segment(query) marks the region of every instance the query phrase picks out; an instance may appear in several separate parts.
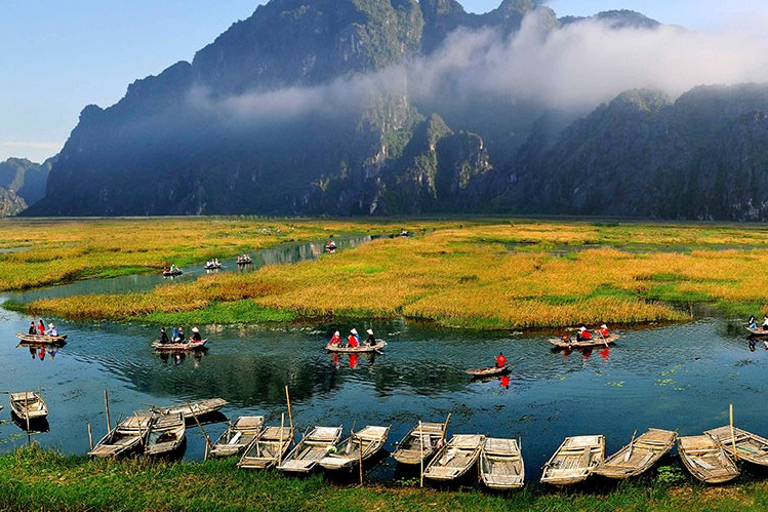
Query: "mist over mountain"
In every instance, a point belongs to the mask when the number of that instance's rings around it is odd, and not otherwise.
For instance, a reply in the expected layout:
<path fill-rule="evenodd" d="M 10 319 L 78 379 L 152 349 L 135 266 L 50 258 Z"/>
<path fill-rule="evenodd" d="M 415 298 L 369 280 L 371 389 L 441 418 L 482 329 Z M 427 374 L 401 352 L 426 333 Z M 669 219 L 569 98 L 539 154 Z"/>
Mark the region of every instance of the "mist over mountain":
<path fill-rule="evenodd" d="M 633 11 L 610 11 L 586 18 L 558 18 L 552 9 L 530 0 L 504 0 L 497 9 L 482 15 L 468 13 L 455 0 L 272 0 L 199 51 L 191 63 L 179 62 L 157 75 L 132 83 L 121 101 L 107 109 L 88 105 L 49 174 L 46 197 L 24 212 L 28 215 L 283 214 L 380 215 L 432 212 L 573 213 L 698 218 L 764 219 L 768 211 L 758 199 L 767 192 L 760 165 L 766 158 L 760 123 L 766 109 L 764 86 L 696 87 L 700 84 L 768 82 L 768 44 L 745 33 L 698 33 L 664 25 Z M 667 182 L 695 195 L 684 206 Z M 652 196 L 640 201 L 624 190 L 629 186 Z M 606 195 L 613 197 L 609 210 L 594 205 Z M 731 176 L 752 180 L 735 185 Z"/>

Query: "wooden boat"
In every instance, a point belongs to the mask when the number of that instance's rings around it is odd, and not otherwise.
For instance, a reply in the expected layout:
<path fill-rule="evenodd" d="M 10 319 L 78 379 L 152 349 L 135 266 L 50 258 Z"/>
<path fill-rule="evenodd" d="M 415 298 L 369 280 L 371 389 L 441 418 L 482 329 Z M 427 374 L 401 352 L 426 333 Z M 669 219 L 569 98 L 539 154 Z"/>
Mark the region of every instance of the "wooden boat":
<path fill-rule="evenodd" d="M 193 420 L 195 416 L 199 417 L 219 411 L 223 407 L 229 403 L 225 400 L 220 398 L 213 398 L 190 403 L 189 405 L 185 404 L 163 407 L 152 407 L 150 411 L 156 415 L 166 415 L 176 413 L 181 413 L 186 421 Z"/>
<path fill-rule="evenodd" d="M 558 449 L 546 464 L 540 482 L 555 485 L 565 485 L 577 483 L 586 479 L 597 465 L 603 461 L 605 452 L 605 437 L 601 435 L 593 435 L 589 436 L 583 436 L 567 437 Z"/>
<path fill-rule="evenodd" d="M 561 339 L 554 338 L 550 338 L 549 342 L 553 344 L 556 348 L 571 349 L 590 348 L 601 347 L 614 344 L 621 337 L 615 334 L 612 334 L 606 338 L 597 337 L 593 337 L 593 339 L 585 341 L 579 341 L 569 338 L 569 341 L 565 341 Z"/>
<path fill-rule="evenodd" d="M 223 268 L 221 263 L 207 263 L 204 267 L 205 270 L 215 270 Z"/>
<path fill-rule="evenodd" d="M 60 345 L 66 344 L 67 335 L 61 335 L 57 336 L 34 334 L 16 333 L 16 337 L 25 343 L 39 344 L 43 344 Z"/>
<path fill-rule="evenodd" d="M 312 470 L 319 462 L 339 440 L 342 432 L 342 427 L 324 427 L 316 426 L 310 433 L 303 438 L 285 458 L 277 468 L 283 471 L 306 473 Z"/>
<path fill-rule="evenodd" d="M 10 405 L 12 413 L 19 419 L 23 421 L 29 420 L 30 421 L 40 420 L 46 418 L 48 414 L 48 408 L 40 394 L 33 392 L 23 392 L 19 393 L 10 393 Z"/>
<path fill-rule="evenodd" d="M 705 483 L 714 484 L 727 482 L 739 476 L 739 471 L 734 462 L 719 443 L 707 435 L 678 437 L 678 452 L 683 463 L 692 475 Z"/>
<path fill-rule="evenodd" d="M 443 446 L 425 469 L 423 476 L 428 479 L 446 481 L 454 480 L 465 474 L 477 463 L 483 445 L 484 435 L 467 435 L 457 434 L 452 437 L 448 443 Z"/>
<path fill-rule="evenodd" d="M 768 337 L 768 330 L 764 329 L 761 327 L 753 328 L 749 327 L 745 327 L 746 329 L 751 335 L 761 337 Z"/>
<path fill-rule="evenodd" d="M 191 341 L 187 343 L 166 343 L 164 344 L 157 340 L 152 343 L 152 348 L 156 351 L 179 351 L 183 352 L 204 349 L 208 339 L 203 339 L 203 340 L 196 342 Z"/>
<path fill-rule="evenodd" d="M 734 439 L 735 437 L 736 454 L 736 458 L 747 461 L 754 464 L 764 466 L 768 466 L 768 439 L 762 437 L 741 429 L 734 427 L 732 437 L 730 425 L 703 432 L 711 437 L 732 457 L 734 457 Z"/>
<path fill-rule="evenodd" d="M 210 454 L 213 457 L 227 457 L 241 454 L 258 436 L 263 429 L 264 423 L 264 416 L 244 416 L 238 418 L 234 424 L 230 424 L 229 428 L 214 442 Z"/>
<path fill-rule="evenodd" d="M 525 471 L 520 447 L 516 439 L 492 438 L 485 438 L 480 455 L 480 478 L 483 484 L 493 490 L 505 490 L 523 488 Z"/>
<path fill-rule="evenodd" d="M 241 468 L 248 469 L 265 469 L 279 464 L 285 457 L 288 450 L 293 442 L 294 434 L 294 430 L 287 426 L 279 427 L 273 426 L 271 427 L 266 427 L 252 442 L 246 449 L 243 455 L 237 465 Z"/>
<path fill-rule="evenodd" d="M 184 273 L 181 269 L 177 269 L 172 271 L 170 270 L 164 270 L 161 274 L 165 277 L 169 277 L 181 275 Z"/>
<path fill-rule="evenodd" d="M 639 475 L 651 468 L 660 458 L 671 450 L 677 437 L 677 432 L 651 428 L 639 437 L 632 440 L 630 444 L 625 446 L 598 465 L 592 472 L 609 478 L 622 479 Z"/>
<path fill-rule="evenodd" d="M 434 423 L 424 422 L 418 424 L 398 443 L 398 447 L 392 455 L 397 462 L 403 464 L 419 464 L 423 461 L 427 461 L 435 453 L 438 443 L 445 437 L 445 423 Z"/>
<path fill-rule="evenodd" d="M 108 457 L 118 457 L 127 455 L 139 449 L 140 446 L 145 445 L 154 418 L 147 416 L 133 416 L 126 419 L 114 428 L 101 439 L 88 454 L 93 457 L 105 458 Z"/>
<path fill-rule="evenodd" d="M 245 255 L 241 256 L 238 256 L 236 260 L 236 264 L 238 265 L 242 265 L 253 264 L 252 260 L 249 256 Z"/>
<path fill-rule="evenodd" d="M 337 470 L 352 467 L 358 464 L 361 460 L 364 462 L 370 458 L 383 448 L 389 434 L 391 427 L 373 426 L 366 426 L 366 427 L 337 444 L 325 457 L 320 460 L 319 464 L 324 468 L 332 470 Z"/>
<path fill-rule="evenodd" d="M 151 456 L 169 455 L 179 449 L 184 443 L 186 435 L 186 423 L 183 417 L 180 413 L 174 413 L 157 417 L 151 425 L 145 449 L 145 454 Z"/>
<path fill-rule="evenodd" d="M 465 370 L 465 374 L 466 373 L 475 377 L 483 377 L 499 375 L 510 373 L 512 369 L 512 365 L 505 365 L 501 367 L 496 366 L 492 366 L 483 368 Z"/>
<path fill-rule="evenodd" d="M 352 348 L 348 347 L 336 346 L 329 344 L 325 347 L 327 351 L 335 353 L 363 353 L 380 352 L 387 344 L 387 342 L 383 340 L 377 340 L 374 345 L 369 345 L 362 343 L 357 347 Z"/>

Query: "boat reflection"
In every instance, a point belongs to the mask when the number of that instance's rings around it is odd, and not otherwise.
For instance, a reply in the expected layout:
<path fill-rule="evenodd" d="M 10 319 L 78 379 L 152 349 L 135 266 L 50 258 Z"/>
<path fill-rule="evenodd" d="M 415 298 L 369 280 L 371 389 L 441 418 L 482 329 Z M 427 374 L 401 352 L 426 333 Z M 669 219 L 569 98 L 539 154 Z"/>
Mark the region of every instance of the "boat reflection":
<path fill-rule="evenodd" d="M 177 352 L 167 351 L 154 351 L 159 357 L 163 364 L 167 365 L 170 362 L 176 365 L 182 365 L 186 359 L 188 355 L 191 356 L 192 361 L 195 368 L 200 367 L 203 358 L 208 350 L 206 346 L 201 349 L 189 352 L 175 351 Z"/>
<path fill-rule="evenodd" d="M 62 346 L 55 344 L 39 344 L 22 342 L 17 345 L 17 348 L 28 348 L 30 354 L 32 359 L 38 359 L 42 361 L 45 360 L 47 355 L 49 360 L 54 360 L 59 351 Z"/>
<path fill-rule="evenodd" d="M 11 414 L 11 419 L 16 426 L 23 431 L 30 433 L 42 433 L 49 432 L 50 428 L 47 418 L 30 419 L 29 424 L 29 428 L 27 428 L 27 423 L 25 419 L 20 418 L 15 414 Z"/>

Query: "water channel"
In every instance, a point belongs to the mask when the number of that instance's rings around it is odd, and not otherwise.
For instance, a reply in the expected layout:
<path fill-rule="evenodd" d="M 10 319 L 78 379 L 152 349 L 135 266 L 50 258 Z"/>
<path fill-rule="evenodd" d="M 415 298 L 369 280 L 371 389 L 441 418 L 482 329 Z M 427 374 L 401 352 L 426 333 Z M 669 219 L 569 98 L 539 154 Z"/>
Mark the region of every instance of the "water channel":
<path fill-rule="evenodd" d="M 284 386 L 290 387 L 294 418 L 298 433 L 313 425 L 344 425 L 345 431 L 369 424 L 392 425 L 387 450 L 419 420 L 442 421 L 451 412 L 449 432 L 521 438 L 528 482 L 538 480 L 540 469 L 566 435 L 605 434 L 609 454 L 628 442 L 636 428 L 640 434 L 649 426 L 679 431 L 680 435 L 693 435 L 728 423 L 728 403 L 734 403 L 737 426 L 766 436 L 763 408 L 768 352 L 759 345 L 751 352 L 738 320 L 729 320 L 707 310 L 698 311 L 690 323 L 622 331 L 620 340 L 613 348 L 567 354 L 552 352 L 545 333 L 535 334 L 438 329 L 401 320 L 312 325 L 203 327 L 204 336 L 210 339 L 208 352 L 197 357 L 162 357 L 149 350 L 158 328 L 147 325 L 56 321 L 60 331 L 68 334 L 69 343 L 53 354 L 16 346 L 15 332 L 25 332 L 32 318 L 0 309 L 0 390 L 13 392 L 41 388 L 50 410 L 48 431 L 33 435 L 38 442 L 66 453 L 84 453 L 88 450 L 87 423 L 91 423 L 97 440 L 107 430 L 102 393 L 109 389 L 112 422 L 150 404 L 161 405 L 220 396 L 231 403 L 221 411 L 232 421 L 241 415 L 265 415 L 269 424 L 280 424 L 281 413 L 286 412 Z M 0 298 L 22 300 L 57 294 L 116 292 L 150 288 L 164 282 L 156 275 L 83 282 Z M 389 343 L 384 354 L 373 357 L 331 356 L 323 348 L 334 329 L 346 332 L 353 327 L 362 332 L 369 327 Z M 508 380 L 473 381 L 463 370 L 491 364 L 501 350 L 515 367 Z M 11 420 L 6 398 L 0 416 L 0 452 L 7 452 L 26 442 L 26 434 Z M 185 457 L 196 461 L 203 458 L 204 440 L 198 428 L 189 429 Z M 395 460 L 386 457 L 371 471 L 369 478 L 390 482 L 395 474 Z M 285 262 L 317 256 L 312 249 L 280 248 L 293 254 Z M 226 430 L 226 421 L 205 426 L 212 438 Z"/>

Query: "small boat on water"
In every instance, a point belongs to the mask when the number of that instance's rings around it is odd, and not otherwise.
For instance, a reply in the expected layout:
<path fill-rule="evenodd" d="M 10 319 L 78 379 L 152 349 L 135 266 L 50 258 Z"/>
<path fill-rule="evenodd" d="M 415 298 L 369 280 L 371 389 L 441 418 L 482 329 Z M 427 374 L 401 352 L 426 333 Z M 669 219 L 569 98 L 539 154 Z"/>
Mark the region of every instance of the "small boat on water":
<path fill-rule="evenodd" d="M 592 435 L 590 436 L 581 436 L 567 437 L 558 449 L 544 466 L 541 482 L 554 485 L 567 485 L 577 483 L 586 479 L 597 465 L 603 461 L 605 452 L 605 437 L 601 435 Z"/>
<path fill-rule="evenodd" d="M 677 432 L 651 428 L 640 436 L 606 459 L 592 471 L 608 478 L 619 479 L 624 479 L 642 474 L 653 466 L 658 460 L 672 449 L 677 437 Z"/>
<path fill-rule="evenodd" d="M 739 476 L 739 471 L 734 462 L 719 443 L 707 435 L 678 437 L 678 452 L 684 465 L 692 475 L 703 482 L 710 484 L 724 483 L 734 479 Z"/>
<path fill-rule="evenodd" d="M 426 468 L 423 475 L 426 479 L 445 481 L 454 480 L 466 474 L 477 462 L 483 445 L 484 435 L 469 435 L 457 434 L 452 437 L 449 442 L 441 448 Z"/>
<path fill-rule="evenodd" d="M 398 447 L 392 455 L 397 462 L 403 464 L 419 464 L 423 461 L 427 461 L 436 452 L 438 443 L 444 439 L 446 424 L 442 423 L 438 423 L 420 422 L 398 443 Z"/>
<path fill-rule="evenodd" d="M 571 350 L 572 349 L 582 349 L 600 347 L 606 346 L 614 344 L 621 336 L 612 333 L 610 336 L 604 338 L 598 336 L 586 341 L 577 341 L 570 337 L 568 341 L 556 338 L 550 338 L 548 342 L 552 343 L 555 347 Z"/>
<path fill-rule="evenodd" d="M 760 337 L 768 337 L 768 330 L 765 329 L 761 327 L 752 328 L 750 327 L 745 327 L 748 332 L 753 336 Z"/>
<path fill-rule="evenodd" d="M 375 345 L 369 345 L 362 343 L 357 347 L 352 348 L 328 344 L 326 347 L 327 351 L 335 353 L 365 353 L 380 352 L 387 344 L 387 342 L 383 340 L 376 340 Z"/>
<path fill-rule="evenodd" d="M 169 270 L 163 270 L 161 274 L 165 277 L 171 277 L 181 275 L 184 273 L 181 269 L 175 268 L 177 269 Z"/>
<path fill-rule="evenodd" d="M 367 426 L 361 430 L 352 434 L 352 435 L 333 447 L 326 456 L 319 461 L 321 467 L 331 470 L 338 470 L 355 466 L 361 461 L 364 462 L 370 458 L 382 449 L 387 439 L 391 427 L 373 426 Z"/>
<path fill-rule="evenodd" d="M 180 413 L 157 416 L 150 427 L 150 429 L 144 453 L 149 456 L 159 456 L 172 454 L 182 446 L 186 437 L 186 423 L 183 417 Z"/>
<path fill-rule="evenodd" d="M 14 335 L 24 343 L 41 344 L 62 345 L 66 344 L 67 335 L 58 335 L 58 336 L 34 334 L 17 333 Z"/>
<path fill-rule="evenodd" d="M 213 398 L 190 403 L 164 407 L 159 407 L 153 406 L 150 410 L 155 416 L 163 415 L 167 415 L 175 413 L 181 413 L 186 421 L 193 420 L 195 416 L 200 417 L 216 412 L 229 403 L 225 400 L 220 398 Z"/>
<path fill-rule="evenodd" d="M 265 469 L 277 465 L 281 463 L 293 442 L 294 434 L 294 430 L 287 426 L 280 427 L 272 426 L 264 429 L 251 443 L 246 449 L 243 455 L 237 465 L 241 468 L 246 469 Z"/>
<path fill-rule="evenodd" d="M 217 262 L 207 262 L 205 266 L 204 267 L 205 270 L 217 270 L 222 268 L 222 264 Z"/>
<path fill-rule="evenodd" d="M 264 416 L 244 416 L 238 418 L 234 424 L 230 424 L 229 428 L 214 442 L 210 454 L 211 457 L 226 457 L 240 455 L 259 435 L 263 431 L 264 421 Z"/>
<path fill-rule="evenodd" d="M 197 342 L 193 341 L 190 341 L 186 343 L 161 343 L 160 340 L 155 340 L 152 344 L 153 349 L 160 352 L 169 351 L 184 352 L 204 349 L 208 339 L 203 339 Z"/>
<path fill-rule="evenodd" d="M 305 436 L 283 460 L 277 469 L 290 472 L 308 473 L 318 464 L 320 460 L 326 456 L 331 448 L 339 441 L 342 431 L 342 427 L 328 427 L 316 426 L 309 434 Z"/>
<path fill-rule="evenodd" d="M 486 487 L 496 490 L 506 490 L 523 488 L 525 473 L 521 449 L 516 439 L 494 438 L 485 438 L 480 455 L 480 480 Z"/>
<path fill-rule="evenodd" d="M 736 451 L 735 456 L 739 459 L 744 460 L 753 464 L 764 466 L 768 466 L 768 439 L 738 428 L 734 427 L 732 436 L 730 425 L 703 432 L 711 437 L 732 457 L 734 456 L 734 440 Z"/>
<path fill-rule="evenodd" d="M 48 407 L 39 393 L 31 392 L 10 393 L 10 405 L 12 413 L 21 421 L 25 421 L 29 418 L 29 421 L 41 420 L 47 417 L 48 413 Z"/>
<path fill-rule="evenodd" d="M 253 262 L 250 256 L 243 254 L 245 255 L 238 256 L 236 260 L 236 264 L 239 265 L 243 265 L 252 264 Z"/>
<path fill-rule="evenodd" d="M 154 418 L 149 416 L 132 416 L 124 420 L 101 439 L 88 454 L 89 456 L 101 458 L 126 456 L 136 451 L 141 447 L 145 445 Z"/>
<path fill-rule="evenodd" d="M 509 373 L 513 370 L 511 365 L 505 365 L 501 367 L 496 366 L 492 366 L 483 368 L 473 369 L 469 369 L 465 370 L 465 373 L 479 378 L 504 374 Z"/>

